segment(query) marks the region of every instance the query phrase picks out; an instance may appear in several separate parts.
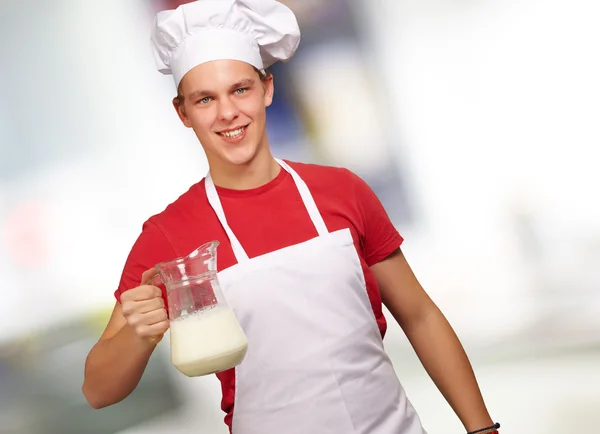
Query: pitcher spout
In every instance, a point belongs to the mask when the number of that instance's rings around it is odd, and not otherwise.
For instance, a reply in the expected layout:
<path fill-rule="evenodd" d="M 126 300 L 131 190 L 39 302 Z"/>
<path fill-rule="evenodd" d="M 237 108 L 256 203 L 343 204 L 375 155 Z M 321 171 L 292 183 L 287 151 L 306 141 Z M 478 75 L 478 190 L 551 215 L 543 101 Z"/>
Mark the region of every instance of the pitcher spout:
<path fill-rule="evenodd" d="M 220 242 L 215 240 L 214 241 L 208 242 L 204 244 L 197 248 L 193 251 L 186 257 L 189 259 L 193 259 L 199 257 L 207 257 L 216 256 L 217 247 L 219 246 Z"/>
<path fill-rule="evenodd" d="M 205 243 L 194 250 L 186 256 L 160 263 L 155 266 L 162 280 L 168 287 L 170 283 L 194 278 L 209 273 L 217 273 L 217 248 L 220 243 L 216 240 Z"/>

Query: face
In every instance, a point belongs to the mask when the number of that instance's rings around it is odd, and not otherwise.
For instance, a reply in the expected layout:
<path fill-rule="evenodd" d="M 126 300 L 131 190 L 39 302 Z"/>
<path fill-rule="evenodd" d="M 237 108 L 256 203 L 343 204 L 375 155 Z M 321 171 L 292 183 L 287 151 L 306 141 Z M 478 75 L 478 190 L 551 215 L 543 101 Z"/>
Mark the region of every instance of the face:
<path fill-rule="evenodd" d="M 266 108 L 271 104 L 273 95 L 273 83 L 272 76 L 262 81 L 255 69 L 247 63 L 233 60 L 217 60 L 202 64 L 194 68 L 183 77 L 180 86 L 180 92 L 184 99 L 183 105 L 175 98 L 173 103 L 184 125 L 193 129 L 205 151 L 211 168 L 226 166 L 250 164 L 254 159 L 262 155 L 268 155 L 268 144 L 266 136 Z"/>

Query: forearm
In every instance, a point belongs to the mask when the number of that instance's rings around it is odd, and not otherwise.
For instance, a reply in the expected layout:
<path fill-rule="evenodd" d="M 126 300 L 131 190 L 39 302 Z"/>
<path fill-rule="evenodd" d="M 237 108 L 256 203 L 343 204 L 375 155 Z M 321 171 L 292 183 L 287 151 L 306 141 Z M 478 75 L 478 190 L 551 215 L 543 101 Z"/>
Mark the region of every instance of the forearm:
<path fill-rule="evenodd" d="M 405 332 L 422 364 L 440 391 L 461 421 L 468 432 L 492 425 L 493 423 L 486 407 L 469 360 L 460 342 L 452 328 L 442 313 L 435 307 L 425 316 L 409 328 L 405 327 Z"/>
<path fill-rule="evenodd" d="M 138 384 L 147 365 L 149 359 L 155 347 L 150 341 L 141 339 L 135 335 L 134 331 L 129 325 L 125 325 L 114 337 L 99 341 L 91 350 L 86 361 L 84 381 L 82 391 L 91 406 L 95 408 L 102 408 L 116 403 L 127 397 L 135 388 Z"/>

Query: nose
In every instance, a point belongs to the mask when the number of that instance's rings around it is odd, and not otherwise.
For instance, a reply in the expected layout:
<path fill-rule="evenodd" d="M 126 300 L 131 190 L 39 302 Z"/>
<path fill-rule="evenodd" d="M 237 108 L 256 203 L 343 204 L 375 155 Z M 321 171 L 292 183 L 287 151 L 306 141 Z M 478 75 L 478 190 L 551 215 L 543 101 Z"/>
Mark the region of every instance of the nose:
<path fill-rule="evenodd" d="M 226 122 L 230 122 L 236 119 L 239 113 L 239 109 L 235 103 L 231 98 L 222 98 L 219 103 L 219 111 L 218 115 L 220 121 Z"/>

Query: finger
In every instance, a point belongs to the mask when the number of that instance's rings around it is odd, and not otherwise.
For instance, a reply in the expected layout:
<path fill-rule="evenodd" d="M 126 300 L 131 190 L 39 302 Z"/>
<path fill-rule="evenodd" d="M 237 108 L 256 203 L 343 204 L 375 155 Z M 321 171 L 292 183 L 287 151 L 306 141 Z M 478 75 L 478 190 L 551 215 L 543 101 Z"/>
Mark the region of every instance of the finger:
<path fill-rule="evenodd" d="M 143 285 L 124 292 L 121 297 L 122 301 L 142 301 L 147 300 L 158 297 L 162 295 L 160 288 L 150 285 Z"/>
<path fill-rule="evenodd" d="M 142 274 L 140 285 L 140 286 L 150 284 L 158 274 L 158 272 L 155 267 L 152 267 L 152 268 L 145 271 Z"/>
<path fill-rule="evenodd" d="M 139 327 L 139 335 L 143 337 L 151 337 L 162 336 L 169 328 L 170 322 L 166 320 L 152 325 L 147 325 Z"/>
<path fill-rule="evenodd" d="M 135 302 L 135 308 L 137 312 L 142 314 L 154 311 L 159 309 L 166 308 L 162 297 L 156 297 L 154 298 Z"/>
<path fill-rule="evenodd" d="M 151 325 L 164 321 L 168 319 L 168 314 L 164 308 L 160 308 L 140 315 L 140 324 Z"/>
<path fill-rule="evenodd" d="M 159 309 L 143 314 L 136 312 L 126 316 L 127 321 L 129 325 L 137 329 L 155 324 L 163 321 L 168 319 L 168 315 L 165 309 Z"/>

